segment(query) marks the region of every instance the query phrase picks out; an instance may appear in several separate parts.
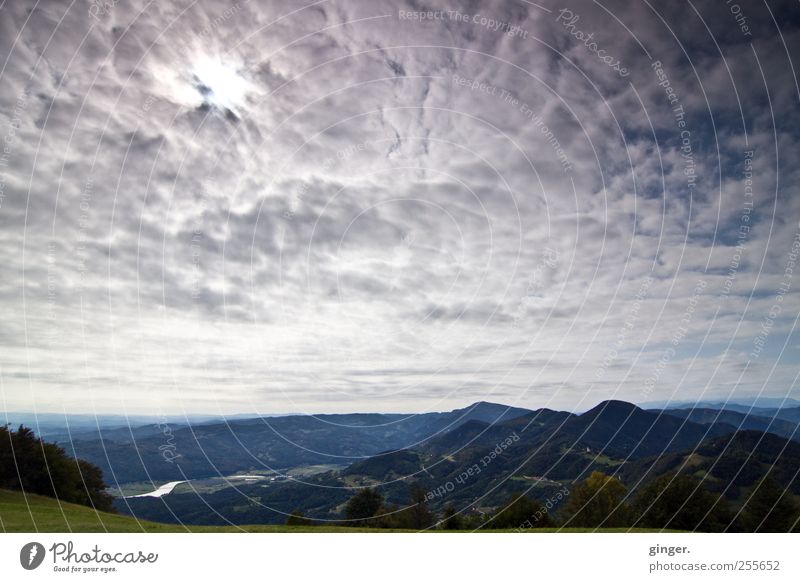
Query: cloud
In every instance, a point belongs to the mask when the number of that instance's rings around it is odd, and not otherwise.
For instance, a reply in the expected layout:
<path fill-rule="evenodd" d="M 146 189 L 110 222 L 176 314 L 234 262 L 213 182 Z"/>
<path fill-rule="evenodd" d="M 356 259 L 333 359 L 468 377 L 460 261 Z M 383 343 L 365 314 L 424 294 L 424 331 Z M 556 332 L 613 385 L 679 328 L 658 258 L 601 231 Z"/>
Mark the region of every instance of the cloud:
<path fill-rule="evenodd" d="M 794 389 L 798 296 L 792 256 L 798 230 L 798 85 L 788 56 L 800 41 L 790 2 L 769 7 L 743 2 L 752 35 L 745 35 L 724 4 L 699 1 L 693 9 L 637 3 L 572 3 L 569 19 L 555 3 L 474 2 L 457 9 L 445 2 L 327 2 L 308 5 L 210 1 L 155 5 L 122 0 L 104 4 L 5 6 L 0 12 L 0 45 L 7 58 L 0 85 L 0 139 L 4 140 L 0 206 L 0 259 L 8 275 L 0 280 L 2 396 L 7 409 L 236 411 L 437 410 L 485 398 L 526 406 L 579 407 L 610 396 L 634 401 L 766 393 L 779 396 Z"/>

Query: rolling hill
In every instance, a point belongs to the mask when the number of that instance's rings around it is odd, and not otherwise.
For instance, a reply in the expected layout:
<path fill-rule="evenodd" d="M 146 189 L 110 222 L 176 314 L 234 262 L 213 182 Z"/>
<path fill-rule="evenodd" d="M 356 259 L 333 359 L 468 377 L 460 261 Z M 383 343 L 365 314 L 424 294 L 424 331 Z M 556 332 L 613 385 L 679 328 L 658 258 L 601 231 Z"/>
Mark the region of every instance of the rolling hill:
<path fill-rule="evenodd" d="M 706 440 L 697 447 L 687 451 L 642 459 L 632 463 L 622 469 L 623 478 L 630 483 L 644 483 L 662 474 L 673 472 L 685 473 L 704 479 L 709 489 L 723 494 L 730 499 L 737 499 L 743 490 L 755 484 L 761 477 L 768 475 L 782 488 L 796 494 L 800 493 L 800 443 L 775 435 L 758 431 L 746 430 L 729 435 Z"/>
<path fill-rule="evenodd" d="M 497 423 L 524 415 L 531 411 L 492 403 L 478 402 L 466 408 L 444 413 L 432 413 L 412 415 L 390 414 L 359 414 L 271 417 L 176 427 L 150 425 L 131 429 L 119 429 L 103 432 L 101 438 L 59 442 L 69 453 L 94 463 L 102 469 L 109 484 L 139 481 L 170 481 L 231 474 L 239 471 L 273 469 L 283 470 L 304 465 L 330 464 L 343 466 L 391 450 L 413 447 L 470 421 Z"/>
<path fill-rule="evenodd" d="M 348 467 L 285 482 L 244 484 L 207 493 L 174 493 L 161 498 L 136 498 L 116 502 L 119 509 L 151 520 L 204 524 L 244 523 L 248 520 L 269 523 L 281 523 L 287 513 L 297 509 L 318 520 L 340 520 L 342 506 L 358 487 L 377 486 L 388 503 L 403 507 L 409 506 L 409 484 L 413 482 L 424 490 L 429 508 L 439 512 L 448 504 L 474 511 L 490 511 L 506 501 L 513 494 L 525 492 L 544 501 L 565 487 L 569 488 L 596 470 L 619 475 L 629 487 L 674 469 L 684 459 L 701 454 L 707 456 L 709 465 L 719 456 L 720 480 L 727 470 L 733 478 L 736 463 L 748 468 L 741 443 L 748 433 L 738 432 L 735 426 L 724 423 L 701 424 L 616 401 L 607 401 L 581 415 L 544 410 L 530 412 L 496 424 L 470 419 L 450 431 L 429 439 L 417 447 L 391 450 L 351 463 Z M 793 472 L 794 449 L 790 446 L 787 455 L 773 459 L 783 473 Z M 758 450 L 764 454 L 768 443 L 773 447 L 798 444 L 770 433 Z M 764 474 L 764 463 L 753 468 L 754 474 Z M 731 442 L 730 453 L 716 446 Z"/>
<path fill-rule="evenodd" d="M 796 433 L 792 421 L 731 410 L 691 409 L 645 410 L 626 402 L 609 400 L 581 414 L 546 409 L 530 410 L 483 402 L 450 412 L 413 415 L 365 414 L 240 418 L 222 423 L 214 421 L 188 425 L 146 425 L 129 428 L 102 428 L 98 438 L 86 437 L 61 444 L 72 454 L 97 464 L 104 470 L 106 483 L 123 483 L 128 495 L 149 491 L 168 481 L 190 481 L 164 496 L 116 498 L 116 510 L 152 522 L 200 526 L 249 528 L 251 524 L 284 524 L 287 514 L 300 509 L 309 518 L 340 525 L 344 505 L 360 487 L 377 487 L 388 505 L 403 508 L 410 504 L 410 484 L 424 491 L 428 508 L 440 513 L 449 505 L 473 514 L 492 512 L 514 495 L 524 493 L 544 502 L 596 471 L 617 475 L 631 489 L 669 471 L 681 470 L 708 477 L 710 483 L 732 499 L 769 469 L 788 487 L 797 487 L 790 477 L 796 470 L 798 443 L 784 438 Z M 93 511 L 83 508 L 92 528 L 117 523 L 118 515 L 100 523 Z M 747 439 L 760 439 L 748 451 Z M 259 473 L 257 478 L 243 478 L 249 472 Z"/>
<path fill-rule="evenodd" d="M 775 412 L 772 416 L 761 416 L 754 412 L 743 412 L 727 409 L 720 410 L 708 408 L 690 408 L 686 409 L 666 409 L 662 413 L 702 424 L 722 423 L 733 426 L 740 430 L 754 430 L 772 433 L 786 438 L 800 441 L 800 430 L 797 423 L 780 418 Z M 787 416 L 793 416 L 790 411 Z"/>

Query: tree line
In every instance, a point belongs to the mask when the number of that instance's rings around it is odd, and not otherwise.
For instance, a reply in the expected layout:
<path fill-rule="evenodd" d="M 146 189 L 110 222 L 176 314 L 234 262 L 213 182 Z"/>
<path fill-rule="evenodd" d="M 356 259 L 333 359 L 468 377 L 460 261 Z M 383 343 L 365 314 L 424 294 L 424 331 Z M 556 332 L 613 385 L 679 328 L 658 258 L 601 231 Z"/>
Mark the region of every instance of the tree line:
<path fill-rule="evenodd" d="M 721 494 L 709 490 L 702 479 L 696 476 L 671 472 L 655 478 L 631 494 L 618 478 L 594 471 L 589 478 L 576 487 L 564 508 L 562 525 L 566 527 L 642 528 L 710 532 L 776 532 L 781 533 L 800 531 L 800 507 L 792 494 L 778 485 L 768 474 L 760 478 L 737 507 Z"/>
<path fill-rule="evenodd" d="M 792 494 L 778 486 L 768 475 L 759 480 L 741 505 L 735 507 L 725 497 L 706 488 L 702 479 L 690 475 L 669 473 L 652 480 L 632 494 L 618 478 L 594 471 L 587 479 L 574 486 L 556 507 L 521 494 L 514 495 L 493 512 L 484 514 L 474 511 L 463 514 L 452 505 L 447 505 L 439 515 L 427 507 L 425 491 L 415 482 L 409 486 L 409 503 L 403 507 L 387 503 L 376 488 L 363 488 L 345 504 L 343 524 L 360 527 L 421 530 L 435 529 L 446 530 L 507 529 L 519 531 L 548 528 L 631 528 L 664 529 L 707 532 L 800 532 L 800 507 Z M 286 521 L 287 525 L 313 525 L 318 523 L 295 510 Z"/>
<path fill-rule="evenodd" d="M 65 502 L 75 503 L 92 507 L 97 510 L 113 512 L 113 497 L 105 491 L 107 487 L 103 480 L 102 471 L 95 465 L 84 460 L 71 457 L 59 446 L 37 437 L 29 427 L 20 426 L 16 431 L 5 426 L 0 426 L 0 488 L 53 497 Z"/>

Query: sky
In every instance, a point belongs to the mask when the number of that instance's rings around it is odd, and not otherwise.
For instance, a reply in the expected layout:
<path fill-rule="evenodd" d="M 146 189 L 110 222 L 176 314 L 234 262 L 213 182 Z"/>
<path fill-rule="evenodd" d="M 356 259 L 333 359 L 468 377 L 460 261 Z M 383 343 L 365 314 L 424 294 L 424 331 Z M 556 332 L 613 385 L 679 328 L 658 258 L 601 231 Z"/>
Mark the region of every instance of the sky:
<path fill-rule="evenodd" d="M 800 284 L 800 8 L 793 2 L 504 1 L 486 2 L 319 1 L 315 2 L 77 0 L 70 2 L 0 2 L 0 408 L 9 411 L 140 414 L 287 413 L 450 410 L 479 400 L 581 411 L 609 398 L 635 402 L 737 398 L 745 396 L 798 397 Z"/>

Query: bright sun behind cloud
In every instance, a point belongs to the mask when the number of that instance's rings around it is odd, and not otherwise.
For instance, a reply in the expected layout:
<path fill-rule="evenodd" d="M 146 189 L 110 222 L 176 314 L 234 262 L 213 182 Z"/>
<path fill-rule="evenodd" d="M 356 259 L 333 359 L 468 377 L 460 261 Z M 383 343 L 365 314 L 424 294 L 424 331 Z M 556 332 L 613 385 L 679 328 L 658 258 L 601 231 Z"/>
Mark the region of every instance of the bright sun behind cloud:
<path fill-rule="evenodd" d="M 224 111 L 228 110 L 238 115 L 241 108 L 245 103 L 247 94 L 251 91 L 251 85 L 244 77 L 240 75 L 236 68 L 217 59 L 206 57 L 196 63 L 192 71 L 196 84 L 196 88 L 204 99 L 204 103 Z"/>

